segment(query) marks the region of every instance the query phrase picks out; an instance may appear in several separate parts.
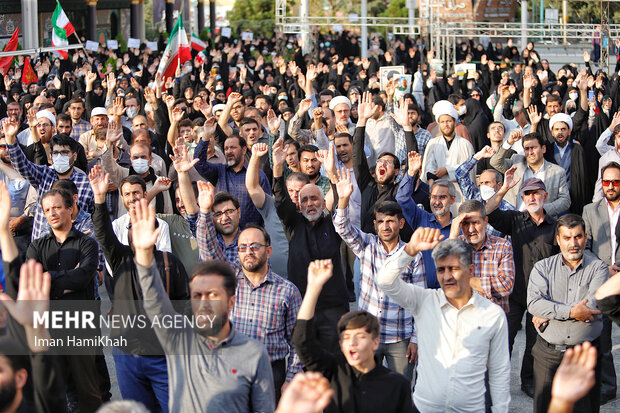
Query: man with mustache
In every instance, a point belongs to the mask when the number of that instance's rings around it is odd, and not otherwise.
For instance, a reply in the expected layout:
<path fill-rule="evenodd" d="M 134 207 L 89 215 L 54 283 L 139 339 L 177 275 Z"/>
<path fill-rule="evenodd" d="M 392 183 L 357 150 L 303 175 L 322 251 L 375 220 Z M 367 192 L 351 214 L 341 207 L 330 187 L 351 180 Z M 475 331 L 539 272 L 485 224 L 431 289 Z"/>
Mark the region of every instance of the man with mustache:
<path fill-rule="evenodd" d="M 584 342 L 591 342 L 593 347 L 599 349 L 602 326 L 602 319 L 594 298 L 595 291 L 609 278 L 608 266 L 589 251 L 585 251 L 587 239 L 585 221 L 579 216 L 572 213 L 560 217 L 556 225 L 556 240 L 560 248 L 561 252 L 536 263 L 531 273 L 527 292 L 528 310 L 533 316 L 533 322 L 538 331 L 536 343 L 531 351 L 535 361 L 534 374 L 535 393 L 534 400 L 534 413 L 546 413 L 550 402 L 552 380 L 566 350 Z M 599 412 L 601 368 L 600 351 L 599 354 L 595 370 L 596 383 L 589 393 L 575 404 L 575 410 L 581 412 Z"/>
<path fill-rule="evenodd" d="M 524 182 L 520 189 L 521 199 L 526 207 L 526 211 L 499 210 L 498 206 L 506 193 L 521 181 L 514 176 L 517 167 L 513 167 L 506 172 L 503 186 L 494 196 L 487 201 L 485 207 L 489 222 L 494 228 L 511 237 L 513 247 L 515 267 L 515 274 L 513 290 L 509 297 L 509 310 L 507 316 L 509 331 L 509 347 L 511 352 L 516 335 L 521 327 L 521 323 L 524 313 L 526 313 L 526 344 L 521 367 L 521 388 L 528 396 L 533 397 L 534 392 L 533 381 L 533 361 L 531 352 L 536 336 L 531 314 L 527 312 L 526 301 L 526 291 L 530 274 L 535 263 L 556 253 L 558 249 L 554 242 L 554 236 L 556 219 L 551 216 L 545 209 L 545 201 L 548 197 L 544 182 L 537 178 L 531 178 Z M 526 141 L 524 146 L 528 147 L 530 142 Z"/>

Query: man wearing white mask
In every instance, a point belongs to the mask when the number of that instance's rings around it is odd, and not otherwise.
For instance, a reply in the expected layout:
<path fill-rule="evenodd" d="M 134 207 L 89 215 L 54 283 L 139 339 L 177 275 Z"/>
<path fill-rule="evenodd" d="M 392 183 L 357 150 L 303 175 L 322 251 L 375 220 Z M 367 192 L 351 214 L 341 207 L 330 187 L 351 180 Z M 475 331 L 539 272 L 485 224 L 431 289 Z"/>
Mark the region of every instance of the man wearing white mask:
<path fill-rule="evenodd" d="M 462 137 L 456 135 L 455 131 L 458 114 L 451 102 L 445 100 L 436 102 L 432 110 L 439 127 L 441 134 L 430 140 L 426 148 L 422 168 L 422 174 L 421 179 L 429 184 L 438 179 L 447 179 L 456 184 L 456 168 L 471 157 L 474 153 L 473 147 L 471 143 Z M 463 200 L 463 196 L 459 188 L 457 192 L 453 211 L 455 211 Z M 475 178 L 472 170 L 470 178 L 473 180 Z"/>
<path fill-rule="evenodd" d="M 7 145 L 7 150 L 12 164 L 16 171 L 34 187 L 38 193 L 39 201 L 42 195 L 51 189 L 53 183 L 59 179 L 69 179 L 76 184 L 78 191 L 78 207 L 91 214 L 94 209 L 94 196 L 87 175 L 73 166 L 77 158 L 77 154 L 73 149 L 72 138 L 67 135 L 57 135 L 53 137 L 50 143 L 53 167 L 45 165 L 37 165 L 31 162 L 26 158 L 17 141 L 16 135 L 20 125 L 16 120 L 7 119 L 3 124 L 3 128 Z M 35 211 L 32 235 L 31 239 L 34 240 L 40 237 L 47 223 L 40 202 L 37 202 Z"/>

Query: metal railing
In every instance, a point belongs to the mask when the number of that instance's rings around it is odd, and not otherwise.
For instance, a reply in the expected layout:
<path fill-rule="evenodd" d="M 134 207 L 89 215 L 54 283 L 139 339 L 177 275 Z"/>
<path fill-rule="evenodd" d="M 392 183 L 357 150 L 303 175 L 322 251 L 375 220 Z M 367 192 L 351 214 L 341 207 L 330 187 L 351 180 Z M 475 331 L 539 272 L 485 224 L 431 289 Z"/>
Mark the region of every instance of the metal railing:
<path fill-rule="evenodd" d="M 47 52 L 65 50 L 71 50 L 75 49 L 84 48 L 84 44 L 75 44 L 71 45 L 57 47 L 45 47 L 30 49 L 26 49 L 14 51 L 6 52 L 0 52 L 0 57 L 11 56 L 25 55 L 29 55 Z"/>

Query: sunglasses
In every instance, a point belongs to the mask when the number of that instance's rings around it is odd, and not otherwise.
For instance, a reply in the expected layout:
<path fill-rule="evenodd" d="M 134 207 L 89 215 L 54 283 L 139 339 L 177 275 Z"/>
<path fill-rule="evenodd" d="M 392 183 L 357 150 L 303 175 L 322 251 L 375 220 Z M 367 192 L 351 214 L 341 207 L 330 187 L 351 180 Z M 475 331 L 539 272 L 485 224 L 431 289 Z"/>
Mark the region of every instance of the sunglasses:
<path fill-rule="evenodd" d="M 620 187 L 620 180 L 602 180 L 602 185 L 605 186 L 609 186 L 613 184 L 613 187 Z"/>

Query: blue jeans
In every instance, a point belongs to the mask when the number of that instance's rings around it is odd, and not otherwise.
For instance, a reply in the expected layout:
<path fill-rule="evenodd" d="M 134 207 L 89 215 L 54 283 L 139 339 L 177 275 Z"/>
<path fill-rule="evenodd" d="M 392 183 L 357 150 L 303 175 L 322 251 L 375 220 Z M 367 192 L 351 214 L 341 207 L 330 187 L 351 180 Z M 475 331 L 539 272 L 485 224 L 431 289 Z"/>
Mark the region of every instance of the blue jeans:
<path fill-rule="evenodd" d="M 115 363 L 118 385 L 123 399 L 134 400 L 143 403 L 150 412 L 160 412 L 168 413 L 168 399 L 169 395 L 167 365 L 165 356 L 139 356 L 126 353 L 116 347 L 112 350 Z"/>

